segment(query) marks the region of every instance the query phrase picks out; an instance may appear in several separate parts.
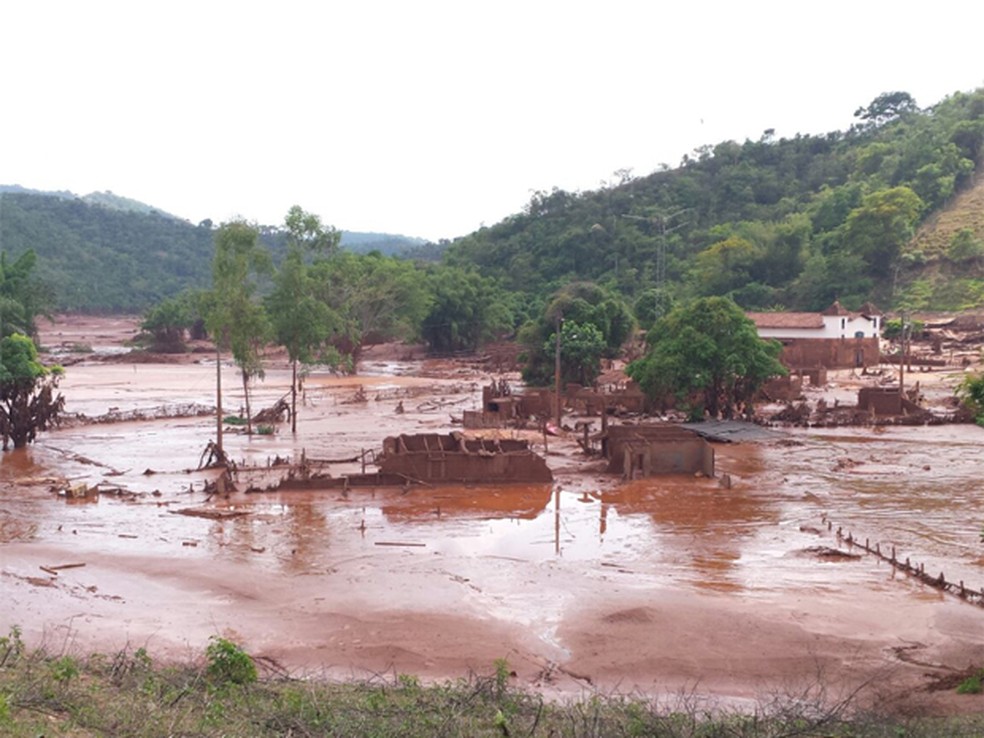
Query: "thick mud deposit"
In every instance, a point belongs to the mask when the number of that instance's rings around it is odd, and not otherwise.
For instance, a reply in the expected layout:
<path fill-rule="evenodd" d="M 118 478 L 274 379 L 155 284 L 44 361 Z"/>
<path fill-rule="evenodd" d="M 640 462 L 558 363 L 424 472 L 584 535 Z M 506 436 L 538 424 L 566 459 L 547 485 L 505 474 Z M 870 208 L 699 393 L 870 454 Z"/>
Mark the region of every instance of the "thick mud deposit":
<path fill-rule="evenodd" d="M 3 454 L 0 469 L 0 629 L 19 624 L 31 640 L 90 651 L 142 646 L 160 656 L 197 656 L 212 635 L 232 637 L 292 672 L 340 678 L 409 672 L 438 679 L 492 671 L 495 659 L 506 658 L 520 682 L 556 695 L 590 690 L 671 694 L 686 690 L 740 701 L 822 680 L 836 694 L 864 684 L 908 709 L 984 709 L 981 699 L 926 692 L 933 679 L 984 662 L 984 609 L 933 589 L 844 544 L 843 556 L 817 555 L 838 547 L 837 527 L 976 590 L 984 586 L 984 504 L 979 473 L 984 430 L 973 426 L 781 431 L 763 442 L 716 445 L 718 472 L 731 475 L 730 489 L 713 478 L 667 477 L 620 484 L 579 452 L 573 438 L 550 439 L 547 459 L 557 478 L 553 485 L 234 494 L 207 500 L 202 487 L 215 473 L 192 471 L 215 432 L 214 417 L 186 417 L 66 427 L 44 435 L 31 449 Z M 277 456 L 347 459 L 379 446 L 387 434 L 450 430 L 450 415 L 479 407 L 486 374 L 449 364 L 375 359 L 370 351 L 356 378 L 315 372 L 307 379 L 296 438 L 285 424 L 272 436 L 225 435 L 231 457 L 258 466 Z M 215 362 L 190 356 L 176 364 L 82 362 L 70 366 L 62 386 L 68 411 L 92 415 L 214 403 Z M 269 406 L 288 389 L 288 368 L 274 361 L 256 390 L 253 408 Z M 49 491 L 63 481 L 119 487 L 123 493 L 73 500 Z M 222 366 L 227 408 L 239 409 L 239 380 L 232 366 Z M 124 323 L 90 334 L 87 342 L 111 350 L 128 325 Z M 69 325 L 50 328 L 45 345 L 72 341 Z M 177 514 L 188 511 L 227 511 L 220 519 Z M 362 468 L 338 463 L 338 473 Z M 354 401 L 361 386 L 368 401 Z"/>

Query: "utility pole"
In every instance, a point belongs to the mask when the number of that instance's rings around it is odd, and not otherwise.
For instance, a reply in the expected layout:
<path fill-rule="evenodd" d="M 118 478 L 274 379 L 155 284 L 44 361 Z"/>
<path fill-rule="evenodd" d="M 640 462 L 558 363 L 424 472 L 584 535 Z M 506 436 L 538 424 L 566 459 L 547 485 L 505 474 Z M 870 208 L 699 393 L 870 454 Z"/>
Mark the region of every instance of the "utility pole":
<path fill-rule="evenodd" d="M 561 331 L 563 323 L 563 317 L 559 314 L 556 319 L 556 327 L 555 334 L 556 338 L 555 351 L 555 386 L 554 413 L 555 423 L 559 431 L 561 420 Z"/>
<path fill-rule="evenodd" d="M 216 444 L 220 464 L 224 459 L 223 438 L 222 392 L 221 391 L 221 358 L 220 343 L 216 336 L 216 413 L 217 417 Z"/>
<path fill-rule="evenodd" d="M 900 387 L 900 397 L 904 397 L 904 379 L 905 371 L 906 347 L 907 317 L 905 311 L 900 312 L 901 321 L 900 342 L 900 373 L 899 377 Z"/>

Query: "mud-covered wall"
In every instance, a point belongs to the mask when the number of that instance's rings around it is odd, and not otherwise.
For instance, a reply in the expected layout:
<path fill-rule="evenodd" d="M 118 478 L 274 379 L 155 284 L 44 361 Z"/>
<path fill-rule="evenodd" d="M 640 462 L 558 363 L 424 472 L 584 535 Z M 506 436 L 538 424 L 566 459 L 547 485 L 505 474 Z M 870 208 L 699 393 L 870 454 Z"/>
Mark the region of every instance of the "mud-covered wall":
<path fill-rule="evenodd" d="M 689 430 L 672 426 L 650 426 L 623 425 L 609 427 L 607 437 L 602 445 L 609 462 L 607 471 L 628 476 L 647 476 L 657 474 L 691 474 L 699 472 L 711 478 L 715 475 L 714 449 L 705 439 Z"/>
<path fill-rule="evenodd" d="M 780 360 L 786 366 L 792 368 L 802 368 L 820 366 L 830 369 L 849 368 L 859 368 L 867 366 L 874 366 L 880 363 L 880 350 L 878 338 L 819 339 L 784 339 Z"/>
<path fill-rule="evenodd" d="M 767 401 L 778 402 L 789 402 L 799 398 L 802 394 L 803 378 L 801 375 L 790 375 L 785 377 L 775 377 L 764 384 L 760 389 L 758 393 L 758 399 Z"/>
<path fill-rule="evenodd" d="M 553 478 L 545 460 L 529 449 L 525 441 L 511 439 L 494 442 L 485 442 L 471 439 L 467 440 L 453 435 L 422 434 L 414 436 L 405 435 L 384 439 L 384 452 L 379 462 L 380 473 L 402 475 L 411 479 L 429 482 L 493 483 L 498 482 L 550 482 Z"/>
<path fill-rule="evenodd" d="M 926 411 L 907 398 L 902 396 L 898 388 L 869 387 L 860 389 L 858 393 L 858 410 L 873 412 L 877 415 L 900 415 L 910 413 L 921 413 Z"/>

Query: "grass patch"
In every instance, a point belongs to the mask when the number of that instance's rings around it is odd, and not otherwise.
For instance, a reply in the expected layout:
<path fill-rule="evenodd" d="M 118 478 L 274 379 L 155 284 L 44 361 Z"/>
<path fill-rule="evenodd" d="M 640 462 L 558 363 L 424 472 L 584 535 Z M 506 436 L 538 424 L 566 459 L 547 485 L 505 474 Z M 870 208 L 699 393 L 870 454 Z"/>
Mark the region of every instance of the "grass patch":
<path fill-rule="evenodd" d="M 850 698 L 827 703 L 823 684 L 800 693 L 771 699 L 748 711 L 716 709 L 692 695 L 679 695 L 671 700 L 597 695 L 561 703 L 547 702 L 537 693 L 512 686 L 513 673 L 505 659 L 490 665 L 489 674 L 424 686 L 416 676 L 404 674 L 345 683 L 284 677 L 260 679 L 256 662 L 237 643 L 214 637 L 197 663 L 178 665 L 155 664 L 144 649 L 84 657 L 24 648 L 18 632 L 0 640 L 0 735 L 21 738 L 46 736 L 155 738 L 169 736 L 274 738 L 284 736 L 374 736 L 378 738 L 450 736 L 500 737 L 504 736 L 601 738 L 631 736 L 766 738 L 780 736 L 878 738 L 962 738 L 984 734 L 984 717 L 939 720 L 889 719 L 858 711 Z"/>
<path fill-rule="evenodd" d="M 956 691 L 959 694 L 981 694 L 984 690 L 984 669 L 968 677 L 957 686 Z"/>

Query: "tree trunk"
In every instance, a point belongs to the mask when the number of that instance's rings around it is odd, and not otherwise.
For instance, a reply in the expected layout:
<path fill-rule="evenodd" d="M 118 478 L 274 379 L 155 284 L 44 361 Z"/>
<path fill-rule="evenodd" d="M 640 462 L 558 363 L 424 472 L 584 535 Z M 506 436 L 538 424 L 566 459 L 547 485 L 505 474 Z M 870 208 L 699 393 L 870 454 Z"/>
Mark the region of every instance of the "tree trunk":
<path fill-rule="evenodd" d="M 216 401 L 217 413 L 216 445 L 219 459 L 224 459 L 223 438 L 223 421 L 222 406 L 221 383 L 221 355 L 218 343 L 216 341 L 216 360 L 217 372 L 216 376 L 217 392 L 217 397 Z"/>
<path fill-rule="evenodd" d="M 292 373 L 291 396 L 291 428 L 292 434 L 296 435 L 296 418 L 297 376 L 297 361 L 296 359 L 292 361 Z"/>
<path fill-rule="evenodd" d="M 245 404 L 245 412 L 247 423 L 247 433 L 250 438 L 253 433 L 248 384 L 249 384 L 249 374 L 244 370 L 241 372 L 243 385 Z"/>

